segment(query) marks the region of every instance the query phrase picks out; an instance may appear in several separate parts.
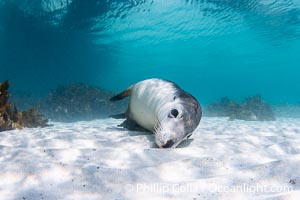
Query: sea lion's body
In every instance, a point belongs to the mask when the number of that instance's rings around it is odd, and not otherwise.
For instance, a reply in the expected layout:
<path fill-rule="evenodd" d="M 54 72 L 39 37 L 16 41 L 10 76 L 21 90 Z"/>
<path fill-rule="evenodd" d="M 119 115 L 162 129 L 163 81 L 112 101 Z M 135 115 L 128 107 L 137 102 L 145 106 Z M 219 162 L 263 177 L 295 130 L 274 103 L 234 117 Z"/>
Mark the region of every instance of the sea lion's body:
<path fill-rule="evenodd" d="M 169 147 L 178 145 L 183 139 L 187 137 L 195 130 L 199 123 L 202 115 L 201 107 L 196 99 L 191 95 L 184 91 L 178 86 L 172 82 L 160 79 L 149 79 L 137 83 L 131 86 L 126 90 L 119 94 L 111 98 L 112 101 L 119 100 L 129 96 L 131 96 L 128 108 L 125 114 L 126 119 L 122 125 L 130 130 L 140 130 L 141 127 L 147 130 L 155 133 L 156 144 L 160 147 Z"/>
<path fill-rule="evenodd" d="M 162 106 L 161 106 L 173 101 L 174 95 L 174 85 L 170 82 L 165 81 L 158 79 L 151 79 L 140 82 L 136 84 L 132 87 L 131 97 L 129 105 L 129 116 L 141 126 L 149 131 L 153 131 L 154 128 L 157 122 L 157 117 L 161 111 Z"/>

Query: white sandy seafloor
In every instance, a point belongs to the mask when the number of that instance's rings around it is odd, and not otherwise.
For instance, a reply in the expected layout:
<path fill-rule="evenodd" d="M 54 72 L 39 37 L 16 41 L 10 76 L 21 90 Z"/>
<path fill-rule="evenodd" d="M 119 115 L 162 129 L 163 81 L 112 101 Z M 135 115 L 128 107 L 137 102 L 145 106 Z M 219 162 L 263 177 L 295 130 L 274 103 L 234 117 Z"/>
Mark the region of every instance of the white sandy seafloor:
<path fill-rule="evenodd" d="M 140 132 L 134 132 L 115 128 L 122 120 L 109 119 L 72 123 L 53 123 L 53 126 L 42 129 L 28 129 L 0 132 L 0 199 L 48 199 L 71 200 L 82 199 L 86 200 L 95 199 L 215 199 L 300 199 L 300 119 L 286 118 L 280 118 L 274 122 L 259 122 L 229 121 L 225 118 L 203 118 L 198 128 L 189 140 L 179 148 L 173 149 L 161 149 L 153 148 L 153 135 Z"/>

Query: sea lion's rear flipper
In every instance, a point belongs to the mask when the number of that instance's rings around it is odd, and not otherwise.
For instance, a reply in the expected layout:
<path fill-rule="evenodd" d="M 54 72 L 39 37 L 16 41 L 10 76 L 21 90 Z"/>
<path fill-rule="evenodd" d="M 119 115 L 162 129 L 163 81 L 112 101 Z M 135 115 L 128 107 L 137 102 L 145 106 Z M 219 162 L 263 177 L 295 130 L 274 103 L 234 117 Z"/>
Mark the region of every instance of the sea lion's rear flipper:
<path fill-rule="evenodd" d="M 109 117 L 116 119 L 125 119 L 126 117 L 126 113 L 119 113 L 121 114 L 110 115 Z"/>
<path fill-rule="evenodd" d="M 131 87 L 129 87 L 129 88 L 122 92 L 110 98 L 110 101 L 117 101 L 127 97 L 131 95 Z"/>
<path fill-rule="evenodd" d="M 128 119 L 127 119 L 121 124 L 117 126 L 122 127 L 123 127 L 131 131 L 149 132 L 150 131 L 146 129 L 137 124 L 134 120 Z"/>

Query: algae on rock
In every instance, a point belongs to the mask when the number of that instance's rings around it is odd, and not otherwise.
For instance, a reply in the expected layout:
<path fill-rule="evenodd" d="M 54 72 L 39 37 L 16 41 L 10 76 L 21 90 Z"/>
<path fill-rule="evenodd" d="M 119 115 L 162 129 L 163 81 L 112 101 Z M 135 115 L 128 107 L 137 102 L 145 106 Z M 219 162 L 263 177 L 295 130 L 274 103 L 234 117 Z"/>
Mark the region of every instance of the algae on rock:
<path fill-rule="evenodd" d="M 9 101 L 10 94 L 8 88 L 9 90 L 9 83 L 10 82 L 6 81 L 2 83 L 0 81 L 0 131 L 10 130 L 18 128 L 22 128 L 26 127 L 30 128 L 39 127 L 43 127 L 47 126 L 47 124 L 48 120 L 38 113 L 37 108 L 32 108 L 26 111 L 20 112 L 18 111 L 16 106 L 14 104 L 13 107 Z"/>
<path fill-rule="evenodd" d="M 105 118 L 113 113 L 122 112 L 126 109 L 127 105 L 126 101 L 121 102 L 117 104 L 110 102 L 109 98 L 114 95 L 113 93 L 102 89 L 95 86 L 88 85 L 83 83 L 71 83 L 71 84 L 60 86 L 50 92 L 45 102 L 42 106 L 42 109 L 47 116 L 54 121 L 58 121 L 69 122 L 81 120 L 90 120 L 94 119 Z"/>
<path fill-rule="evenodd" d="M 207 116 L 214 117 L 229 117 L 230 120 L 234 120 L 236 119 L 250 121 L 271 121 L 275 120 L 275 116 L 271 106 L 263 101 L 262 97 L 259 95 L 255 95 L 257 96 L 252 96 L 248 97 L 241 103 L 236 102 L 226 97 L 222 98 L 220 102 L 214 103 L 207 105 L 205 110 L 207 115 Z"/>

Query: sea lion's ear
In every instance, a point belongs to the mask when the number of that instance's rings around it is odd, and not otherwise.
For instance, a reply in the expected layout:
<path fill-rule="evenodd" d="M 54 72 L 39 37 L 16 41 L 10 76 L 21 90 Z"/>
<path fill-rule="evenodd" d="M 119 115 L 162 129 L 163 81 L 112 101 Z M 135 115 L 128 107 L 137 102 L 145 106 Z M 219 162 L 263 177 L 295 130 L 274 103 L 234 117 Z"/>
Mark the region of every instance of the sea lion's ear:
<path fill-rule="evenodd" d="M 120 93 L 110 98 L 110 101 L 115 101 L 122 100 L 122 99 L 127 97 L 131 95 L 131 87 L 129 87 L 129 88 L 124 91 L 123 91 Z"/>

